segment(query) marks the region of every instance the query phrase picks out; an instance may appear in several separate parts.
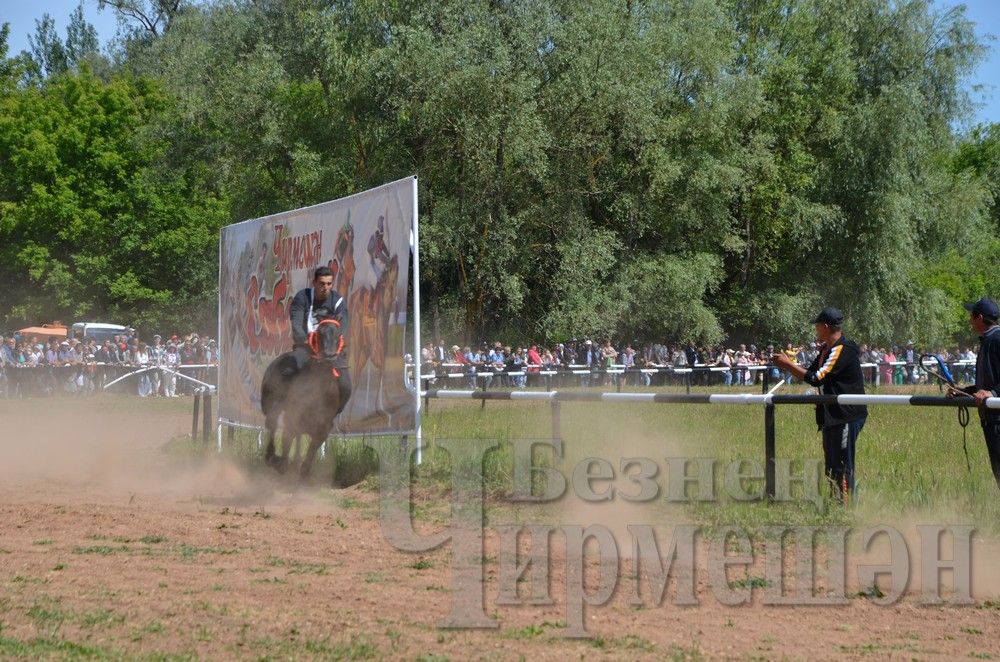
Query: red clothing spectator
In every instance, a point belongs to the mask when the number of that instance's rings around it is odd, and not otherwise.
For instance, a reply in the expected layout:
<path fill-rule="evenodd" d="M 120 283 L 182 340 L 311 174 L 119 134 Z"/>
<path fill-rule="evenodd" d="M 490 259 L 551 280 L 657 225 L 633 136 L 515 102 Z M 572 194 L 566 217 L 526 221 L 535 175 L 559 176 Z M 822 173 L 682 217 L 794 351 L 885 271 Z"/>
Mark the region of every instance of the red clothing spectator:
<path fill-rule="evenodd" d="M 537 346 L 531 346 L 527 354 L 528 362 L 529 366 L 534 366 L 528 369 L 528 373 L 539 373 L 539 368 L 542 364 L 542 360 L 537 350 Z"/>

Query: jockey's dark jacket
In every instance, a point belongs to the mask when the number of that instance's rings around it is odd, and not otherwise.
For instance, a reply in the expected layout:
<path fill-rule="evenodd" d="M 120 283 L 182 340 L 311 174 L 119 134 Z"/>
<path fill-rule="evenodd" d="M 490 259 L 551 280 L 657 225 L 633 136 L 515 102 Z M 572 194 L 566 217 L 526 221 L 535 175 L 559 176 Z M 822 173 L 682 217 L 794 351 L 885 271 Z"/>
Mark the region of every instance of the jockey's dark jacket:
<path fill-rule="evenodd" d="M 865 394 L 863 375 L 860 362 L 858 345 L 842 336 L 825 352 L 820 353 L 807 368 L 803 381 L 819 388 L 820 395 Z M 816 406 L 816 421 L 820 429 L 841 425 L 867 416 L 867 407 L 862 405 L 821 404 Z"/>
<path fill-rule="evenodd" d="M 293 346 L 306 346 L 308 342 L 308 320 L 312 309 L 324 307 L 331 312 L 331 317 L 340 323 L 340 332 L 347 340 L 348 321 L 347 302 L 336 290 L 332 290 L 325 302 L 313 302 L 313 291 L 312 287 L 300 290 L 293 299 L 290 308 L 290 316 Z"/>

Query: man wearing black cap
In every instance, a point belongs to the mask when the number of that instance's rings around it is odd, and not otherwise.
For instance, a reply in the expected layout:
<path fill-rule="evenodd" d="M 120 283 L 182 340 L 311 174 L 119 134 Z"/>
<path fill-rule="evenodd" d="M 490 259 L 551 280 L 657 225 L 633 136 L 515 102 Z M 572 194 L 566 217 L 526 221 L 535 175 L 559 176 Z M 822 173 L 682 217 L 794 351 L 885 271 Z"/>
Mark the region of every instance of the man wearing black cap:
<path fill-rule="evenodd" d="M 807 368 L 800 367 L 783 354 L 777 352 L 772 359 L 775 366 L 818 388 L 820 393 L 826 395 L 865 394 L 859 347 L 852 341 L 844 337 L 842 332 L 843 314 L 836 308 L 826 307 L 811 321 L 815 326 L 817 345 L 820 352 Z M 857 439 L 866 421 L 867 409 L 865 405 L 843 405 L 837 403 L 816 405 L 816 418 L 818 426 L 822 432 L 826 475 L 831 481 L 834 495 L 847 503 L 855 488 L 854 469 L 855 451 Z"/>
<path fill-rule="evenodd" d="M 974 303 L 963 304 L 970 313 L 970 325 L 980 338 L 980 348 L 977 356 L 975 384 L 961 389 L 964 394 L 971 395 L 976 401 L 993 474 L 1000 487 L 1000 410 L 986 408 L 985 403 L 987 399 L 1000 396 L 1000 326 L 996 323 L 1000 317 L 1000 308 L 995 301 L 984 297 Z M 955 391 L 949 391 L 949 396 L 955 395 Z"/>

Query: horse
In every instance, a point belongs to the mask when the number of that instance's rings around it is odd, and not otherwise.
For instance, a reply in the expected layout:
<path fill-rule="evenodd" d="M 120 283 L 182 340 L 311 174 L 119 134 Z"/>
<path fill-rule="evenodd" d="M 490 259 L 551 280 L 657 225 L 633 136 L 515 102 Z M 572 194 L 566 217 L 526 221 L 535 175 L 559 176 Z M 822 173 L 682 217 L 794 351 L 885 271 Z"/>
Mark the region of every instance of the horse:
<path fill-rule="evenodd" d="M 352 320 L 349 328 L 352 369 L 355 380 L 359 380 L 367 361 L 370 361 L 377 375 L 376 400 L 376 411 L 379 411 L 378 399 L 382 394 L 385 365 L 386 341 L 389 318 L 396 304 L 396 284 L 398 273 L 398 260 L 396 256 L 392 256 L 374 287 L 361 287 L 354 292 L 350 299 L 349 310 Z"/>
<path fill-rule="evenodd" d="M 310 334 L 309 344 L 312 355 L 307 365 L 299 372 L 286 377 L 289 371 L 284 369 L 296 362 L 292 352 L 285 352 L 273 360 L 265 371 L 261 388 L 261 408 L 264 415 L 267 440 L 265 463 L 281 473 L 286 472 L 291 444 L 302 435 L 309 435 L 310 442 L 299 471 L 302 480 L 308 477 L 317 451 L 326 439 L 340 410 L 339 372 L 335 364 L 345 344 L 339 323 L 335 319 L 326 318 L 319 321 L 318 329 Z M 282 451 L 280 455 L 275 453 L 275 436 L 279 419 L 283 414 Z"/>

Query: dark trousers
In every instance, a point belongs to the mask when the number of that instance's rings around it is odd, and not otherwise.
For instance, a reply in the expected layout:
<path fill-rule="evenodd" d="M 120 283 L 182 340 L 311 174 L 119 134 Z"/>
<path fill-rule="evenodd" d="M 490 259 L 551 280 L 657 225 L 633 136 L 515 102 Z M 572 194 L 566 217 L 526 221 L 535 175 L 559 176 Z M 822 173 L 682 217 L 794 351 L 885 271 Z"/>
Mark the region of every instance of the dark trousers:
<path fill-rule="evenodd" d="M 866 421 L 866 417 L 844 424 L 824 428 L 822 432 L 825 463 L 825 474 L 832 484 L 832 494 L 846 503 L 855 490 L 855 453 L 857 439 Z"/>
<path fill-rule="evenodd" d="M 981 420 L 985 440 L 993 474 L 998 485 L 1000 488 L 1000 418 L 982 418 Z"/>
<path fill-rule="evenodd" d="M 337 368 L 340 375 L 338 379 L 338 384 L 340 392 L 340 402 L 338 413 L 343 410 L 352 392 L 352 382 L 349 368 L 345 365 L 338 363 Z M 312 356 L 310 349 L 306 346 L 298 345 L 293 348 L 292 354 L 295 360 L 295 372 L 301 371 L 309 362 Z"/>

